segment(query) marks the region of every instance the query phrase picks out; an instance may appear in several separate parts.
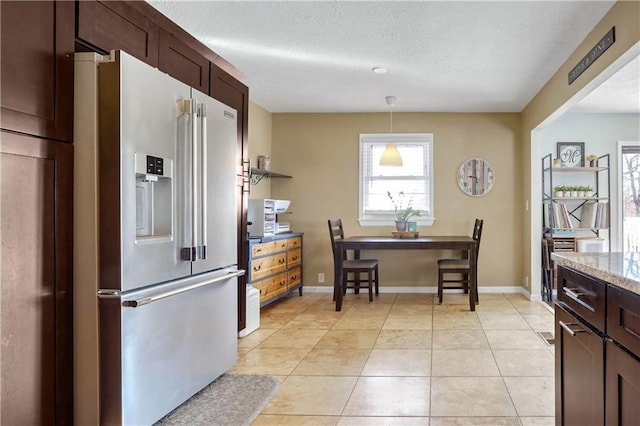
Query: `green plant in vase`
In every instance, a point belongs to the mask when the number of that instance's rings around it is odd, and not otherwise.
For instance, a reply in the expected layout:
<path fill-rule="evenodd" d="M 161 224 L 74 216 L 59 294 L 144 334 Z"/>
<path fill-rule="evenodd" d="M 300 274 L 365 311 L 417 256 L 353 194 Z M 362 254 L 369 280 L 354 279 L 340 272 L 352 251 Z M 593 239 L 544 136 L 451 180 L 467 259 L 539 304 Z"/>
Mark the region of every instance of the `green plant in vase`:
<path fill-rule="evenodd" d="M 396 230 L 403 232 L 407 230 L 407 223 L 410 218 L 415 216 L 419 217 L 421 215 L 419 210 L 414 209 L 411 204 L 413 199 L 409 198 L 405 203 L 406 194 L 402 190 L 394 197 L 390 191 L 386 191 L 388 196 L 394 206 L 394 212 L 396 216 Z"/>

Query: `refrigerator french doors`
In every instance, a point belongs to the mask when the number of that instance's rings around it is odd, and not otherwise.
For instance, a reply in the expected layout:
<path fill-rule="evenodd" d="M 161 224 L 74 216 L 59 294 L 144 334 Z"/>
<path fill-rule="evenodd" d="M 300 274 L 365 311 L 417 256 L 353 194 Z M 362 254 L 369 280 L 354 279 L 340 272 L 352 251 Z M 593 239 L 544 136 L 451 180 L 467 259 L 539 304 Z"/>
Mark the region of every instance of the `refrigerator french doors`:
<path fill-rule="evenodd" d="M 237 265 L 235 166 L 236 112 L 231 108 L 120 51 L 115 51 L 107 58 L 98 57 L 93 65 L 76 67 L 76 82 L 83 72 L 97 76 L 94 93 L 76 96 L 76 113 L 80 104 L 95 105 L 97 116 L 95 158 L 86 157 L 98 167 L 95 196 L 98 267 L 99 402 L 100 424 L 152 424 L 186 400 L 234 365 L 237 359 L 237 277 L 244 273 Z"/>

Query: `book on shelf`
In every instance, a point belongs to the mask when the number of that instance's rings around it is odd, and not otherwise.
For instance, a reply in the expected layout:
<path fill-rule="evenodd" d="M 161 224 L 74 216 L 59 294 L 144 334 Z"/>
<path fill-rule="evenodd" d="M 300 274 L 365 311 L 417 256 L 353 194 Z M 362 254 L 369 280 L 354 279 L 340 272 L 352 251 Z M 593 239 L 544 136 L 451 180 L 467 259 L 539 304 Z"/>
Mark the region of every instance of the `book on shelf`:
<path fill-rule="evenodd" d="M 573 224 L 572 224 L 568 210 L 564 203 L 550 203 L 548 209 L 549 209 L 548 214 L 549 224 L 551 228 L 556 228 L 569 229 L 573 228 Z"/>
<path fill-rule="evenodd" d="M 591 202 L 583 204 L 581 212 L 580 226 L 584 228 L 594 228 L 601 229 L 608 228 L 608 214 L 607 203 L 601 202 Z"/>

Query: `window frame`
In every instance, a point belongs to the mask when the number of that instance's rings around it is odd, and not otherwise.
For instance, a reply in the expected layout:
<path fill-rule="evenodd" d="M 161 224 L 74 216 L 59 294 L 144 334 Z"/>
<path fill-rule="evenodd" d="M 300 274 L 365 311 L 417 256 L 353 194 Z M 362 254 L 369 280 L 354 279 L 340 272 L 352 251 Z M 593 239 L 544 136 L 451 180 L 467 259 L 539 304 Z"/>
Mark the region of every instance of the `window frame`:
<path fill-rule="evenodd" d="M 364 214 L 364 193 L 365 189 L 364 162 L 364 146 L 371 144 L 379 144 L 396 143 L 397 145 L 406 144 L 414 144 L 426 146 L 426 150 L 428 154 L 427 163 L 427 173 L 426 177 L 427 183 L 429 215 L 425 215 L 424 210 L 421 216 L 417 217 L 412 217 L 410 221 L 415 221 L 420 226 L 431 226 L 435 220 L 434 207 L 434 180 L 435 174 L 433 152 L 434 139 L 432 133 L 377 134 L 368 134 L 364 133 L 359 135 L 359 192 L 358 221 L 361 226 L 366 227 L 395 226 L 395 213 Z"/>

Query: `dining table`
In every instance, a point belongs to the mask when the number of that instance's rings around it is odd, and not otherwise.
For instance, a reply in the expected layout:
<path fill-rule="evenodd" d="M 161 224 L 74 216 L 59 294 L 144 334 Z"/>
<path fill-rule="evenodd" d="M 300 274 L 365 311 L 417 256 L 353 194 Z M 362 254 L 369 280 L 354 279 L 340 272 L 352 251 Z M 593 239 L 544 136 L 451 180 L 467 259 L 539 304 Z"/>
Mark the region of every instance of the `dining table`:
<path fill-rule="evenodd" d="M 360 250 L 453 250 L 460 251 L 463 258 L 468 258 L 470 267 L 469 303 L 471 311 L 475 311 L 477 296 L 477 241 L 470 236 L 450 236 L 422 236 L 414 238 L 398 238 L 390 236 L 353 236 L 335 241 L 336 248 L 335 253 L 335 262 L 334 291 L 336 306 L 336 311 L 341 311 L 343 300 L 342 275 L 342 267 L 347 251 L 354 251 L 354 258 L 360 258 Z"/>

